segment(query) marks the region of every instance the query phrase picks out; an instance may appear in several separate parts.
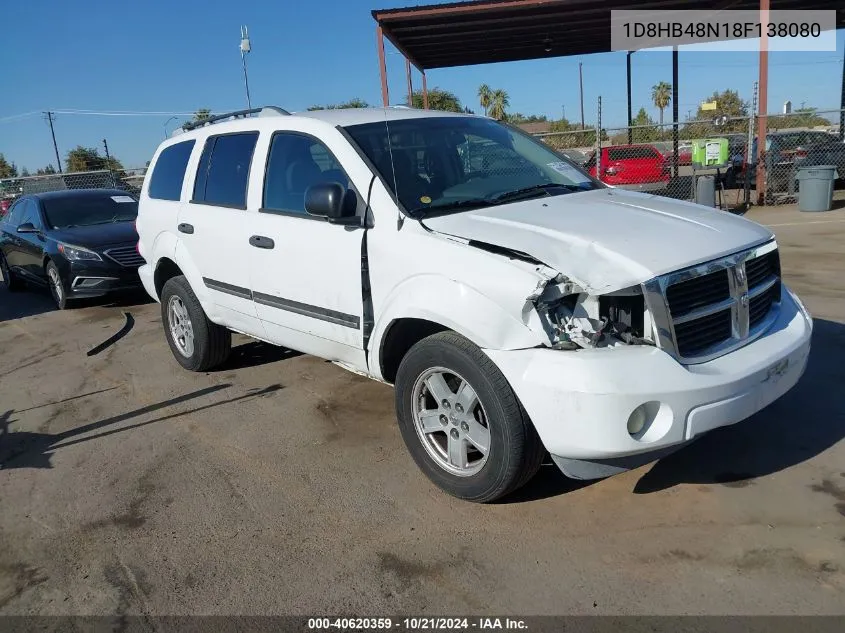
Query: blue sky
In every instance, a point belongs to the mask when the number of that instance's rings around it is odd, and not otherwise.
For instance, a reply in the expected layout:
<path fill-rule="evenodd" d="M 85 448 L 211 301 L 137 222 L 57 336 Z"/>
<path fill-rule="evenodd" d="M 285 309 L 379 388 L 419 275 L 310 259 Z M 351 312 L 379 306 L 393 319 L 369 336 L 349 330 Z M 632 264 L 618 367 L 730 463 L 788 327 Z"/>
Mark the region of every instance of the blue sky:
<path fill-rule="evenodd" d="M 41 110 L 79 109 L 105 111 L 191 112 L 202 107 L 223 111 L 246 107 L 239 50 L 239 24 L 248 24 L 254 51 L 247 58 L 253 105 L 274 104 L 293 110 L 360 97 L 372 104 L 381 103 L 372 9 L 414 5 L 414 0 L 349 0 L 220 2 L 216 0 L 151 0 L 131 8 L 102 0 L 71 2 L 29 0 L 4 6 L 4 27 L 0 47 L 5 62 L 0 100 L 0 154 L 32 171 L 55 160 L 49 130 Z M 569 120 L 579 120 L 578 63 L 583 61 L 586 120 L 594 120 L 596 96 L 602 95 L 606 125 L 625 124 L 625 53 L 606 54 L 428 71 L 428 86 L 449 89 L 478 112 L 476 89 L 481 82 L 509 92 L 512 111 L 560 117 L 564 107 Z M 128 166 L 143 166 L 163 137 L 168 114 L 152 116 L 101 116 L 58 114 L 54 123 L 61 157 L 75 145 L 96 146 L 107 137 L 110 151 Z M 823 109 L 839 108 L 845 32 L 837 33 L 837 52 L 770 54 L 769 111 L 779 111 L 786 99 Z M 757 56 L 751 53 L 680 52 L 679 107 L 682 119 L 714 90 L 735 89 L 749 101 L 757 72 Z M 650 87 L 660 80 L 671 82 L 671 54 L 664 52 L 639 52 L 633 56 L 633 97 L 635 112 L 642 104 L 657 119 L 657 111 L 650 103 Z M 392 103 L 405 101 L 404 59 L 388 45 L 387 59 Z"/>

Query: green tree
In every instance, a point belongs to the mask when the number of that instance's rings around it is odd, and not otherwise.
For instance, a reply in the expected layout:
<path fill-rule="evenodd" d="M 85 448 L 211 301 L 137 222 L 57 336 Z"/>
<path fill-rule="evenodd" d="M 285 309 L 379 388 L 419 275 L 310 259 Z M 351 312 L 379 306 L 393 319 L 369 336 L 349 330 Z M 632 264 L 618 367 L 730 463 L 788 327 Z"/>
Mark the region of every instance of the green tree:
<path fill-rule="evenodd" d="M 13 163 L 9 163 L 5 157 L 1 152 L 0 154 L 0 178 L 13 178 L 18 176 L 18 171 L 16 165 Z"/>
<path fill-rule="evenodd" d="M 662 129 L 655 126 L 654 122 L 648 114 L 644 107 L 641 107 L 637 114 L 632 121 L 634 128 L 632 131 L 632 140 L 635 142 L 646 142 L 660 140 L 662 133 Z M 627 144 L 627 130 L 624 134 L 624 140 L 619 141 Z"/>
<path fill-rule="evenodd" d="M 36 175 L 51 175 L 56 173 L 56 171 L 52 164 L 48 164 L 46 167 L 40 168 L 36 170 Z"/>
<path fill-rule="evenodd" d="M 652 100 L 654 104 L 659 110 L 660 113 L 659 120 L 660 125 L 662 126 L 664 118 L 664 109 L 670 104 L 672 96 L 672 85 L 662 81 L 652 87 Z"/>
<path fill-rule="evenodd" d="M 195 111 L 191 120 L 187 122 L 182 125 L 184 130 L 189 124 L 206 121 L 211 118 L 212 113 L 210 109 L 206 108 L 201 108 Z"/>
<path fill-rule="evenodd" d="M 117 172 L 122 172 L 124 168 L 121 162 L 114 157 L 108 159 L 100 155 L 97 148 L 86 148 L 82 146 L 78 146 L 68 152 L 65 161 L 67 172 L 81 172 L 86 171 L 109 170 Z"/>
<path fill-rule="evenodd" d="M 702 122 L 684 125 L 683 132 L 684 137 L 689 139 L 702 138 L 713 135 L 715 131 L 711 121 L 717 117 L 725 116 L 732 120 L 717 129 L 719 134 L 730 133 L 747 132 L 748 126 L 747 118 L 749 114 L 749 104 L 742 100 L 738 92 L 729 89 L 721 92 L 713 92 L 709 98 L 705 99 L 704 103 L 716 102 L 716 110 L 705 110 L 699 106 L 695 119 Z"/>
<path fill-rule="evenodd" d="M 367 108 L 371 106 L 365 101 L 356 97 L 346 102 L 335 104 L 325 105 L 327 106 L 319 105 L 308 106 L 307 111 L 317 111 L 321 110 L 361 108 Z"/>
<path fill-rule="evenodd" d="M 458 97 L 452 93 L 435 87 L 428 91 L 428 96 L 429 108 L 433 110 L 437 110 L 463 113 L 464 109 Z M 424 101 L 422 91 L 418 90 L 412 93 L 412 107 L 419 109 L 424 108 Z"/>
<path fill-rule="evenodd" d="M 509 95 L 505 90 L 497 89 L 492 92 L 489 113 L 490 116 L 498 120 L 504 120 L 507 116 L 506 110 L 509 105 Z"/>
<path fill-rule="evenodd" d="M 808 107 L 797 109 L 790 114 L 781 116 L 769 116 L 767 119 L 767 125 L 768 129 L 773 130 L 793 128 L 806 128 L 820 126 L 831 126 L 831 121 L 818 114 L 816 108 Z"/>
<path fill-rule="evenodd" d="M 26 167 L 22 167 L 20 171 L 20 176 L 23 177 L 27 177 L 32 176 Z"/>
<path fill-rule="evenodd" d="M 483 84 L 479 86 L 477 94 L 479 101 L 480 106 L 483 108 L 485 116 L 487 116 L 489 108 L 491 104 L 492 96 L 492 92 L 487 84 Z"/>
<path fill-rule="evenodd" d="M 520 113 L 514 113 L 509 115 L 508 116 L 508 121 L 516 124 L 523 123 L 534 123 L 547 122 L 548 118 L 544 115 L 524 115 Z"/>

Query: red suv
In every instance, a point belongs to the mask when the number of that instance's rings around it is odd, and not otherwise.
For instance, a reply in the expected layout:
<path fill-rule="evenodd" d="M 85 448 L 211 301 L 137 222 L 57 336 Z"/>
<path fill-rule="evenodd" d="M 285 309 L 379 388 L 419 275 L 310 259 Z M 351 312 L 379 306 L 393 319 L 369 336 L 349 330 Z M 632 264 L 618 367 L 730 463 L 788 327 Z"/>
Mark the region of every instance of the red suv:
<path fill-rule="evenodd" d="M 604 183 L 621 188 L 639 191 L 655 191 L 665 189 L 670 179 L 670 165 L 664 156 L 654 147 L 650 145 L 625 145 L 606 147 L 602 148 L 601 163 L 601 173 L 598 177 Z M 595 151 L 585 165 L 592 177 L 597 177 L 596 168 Z"/>

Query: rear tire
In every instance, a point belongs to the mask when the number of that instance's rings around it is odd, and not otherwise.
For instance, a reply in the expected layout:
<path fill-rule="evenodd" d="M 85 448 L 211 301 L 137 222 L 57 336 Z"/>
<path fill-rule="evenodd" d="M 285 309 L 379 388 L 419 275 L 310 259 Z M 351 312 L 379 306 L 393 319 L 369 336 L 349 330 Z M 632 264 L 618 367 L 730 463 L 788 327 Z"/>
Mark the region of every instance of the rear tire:
<path fill-rule="evenodd" d="M 23 282 L 14 275 L 9 268 L 4 255 L 0 252 L 0 274 L 2 274 L 4 285 L 9 292 L 16 292 L 22 290 L 24 285 Z"/>
<path fill-rule="evenodd" d="M 527 414 L 504 376 L 491 359 L 469 340 L 453 332 L 442 332 L 428 337 L 414 345 L 403 359 L 398 370 L 395 388 L 397 415 L 403 439 L 417 465 L 432 482 L 451 495 L 475 502 L 489 502 L 509 494 L 529 481 L 539 469 L 545 450 Z"/>
<path fill-rule="evenodd" d="M 48 261 L 45 269 L 47 276 L 48 283 L 51 295 L 58 310 L 63 310 L 68 309 L 70 301 L 67 295 L 66 287 L 56 264 L 52 261 Z"/>
<path fill-rule="evenodd" d="M 207 371 L 220 365 L 228 358 L 231 350 L 231 331 L 210 321 L 185 277 L 178 276 L 166 281 L 161 293 L 161 314 L 167 341 L 176 360 L 186 369 L 197 372 Z"/>

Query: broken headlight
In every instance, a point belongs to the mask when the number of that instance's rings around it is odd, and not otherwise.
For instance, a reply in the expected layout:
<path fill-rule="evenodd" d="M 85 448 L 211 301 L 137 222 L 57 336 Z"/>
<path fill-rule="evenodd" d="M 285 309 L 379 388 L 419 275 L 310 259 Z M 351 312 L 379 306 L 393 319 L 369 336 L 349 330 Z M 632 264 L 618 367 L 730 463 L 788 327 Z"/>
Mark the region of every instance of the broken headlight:
<path fill-rule="evenodd" d="M 601 296 L 592 296 L 569 284 L 548 287 L 538 299 L 536 305 L 555 349 L 594 348 L 622 344 L 635 345 L 653 345 L 650 335 L 651 327 L 641 289 L 637 286 Z"/>

